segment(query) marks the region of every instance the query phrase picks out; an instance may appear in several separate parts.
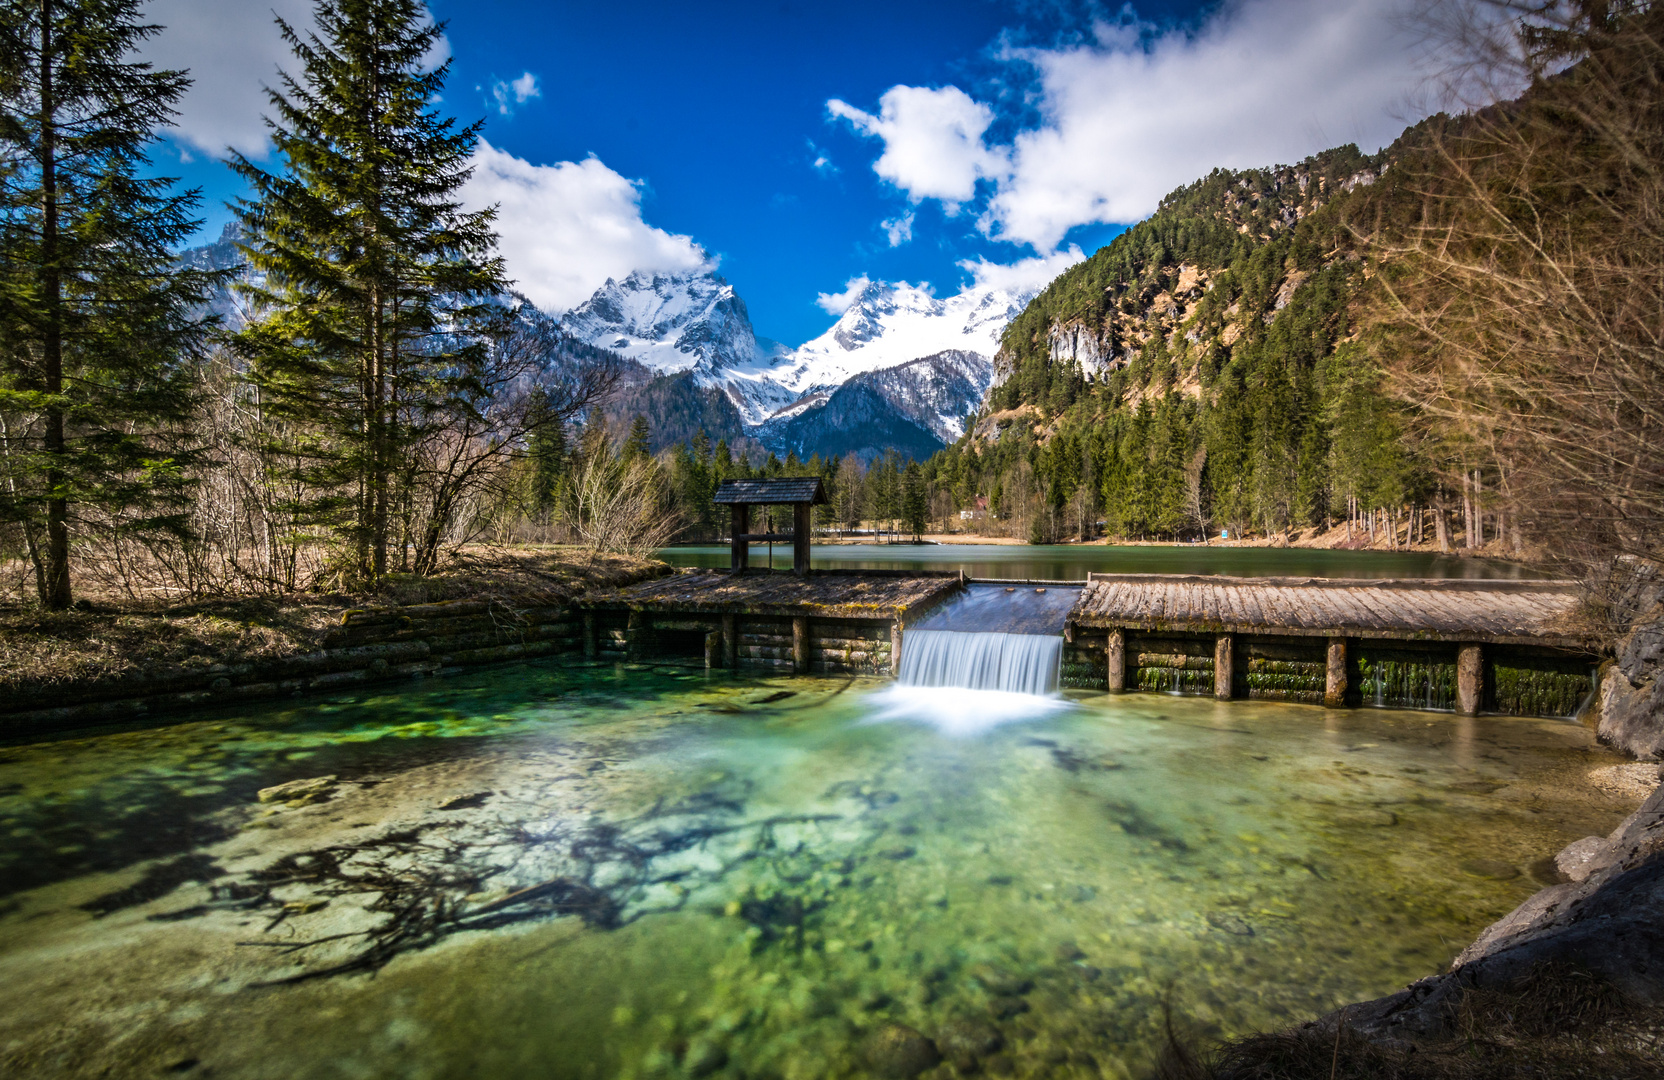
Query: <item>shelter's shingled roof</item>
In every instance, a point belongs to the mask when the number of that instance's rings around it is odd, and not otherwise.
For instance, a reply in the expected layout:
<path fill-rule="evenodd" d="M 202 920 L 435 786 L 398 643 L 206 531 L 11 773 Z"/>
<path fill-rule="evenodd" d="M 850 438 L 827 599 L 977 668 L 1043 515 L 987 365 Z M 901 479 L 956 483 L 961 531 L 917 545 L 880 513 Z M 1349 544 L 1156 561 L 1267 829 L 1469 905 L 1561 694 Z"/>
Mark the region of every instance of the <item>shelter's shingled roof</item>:
<path fill-rule="evenodd" d="M 1245 578 L 1210 576 L 1092 574 L 1069 619 L 1078 627 L 1120 627 L 1150 632 L 1231 633 L 1529 644 L 1576 648 L 1593 646 L 1594 638 L 1574 625 L 1579 596 L 1572 586 L 1556 582 L 1476 580 L 1380 580 Z"/>
<path fill-rule="evenodd" d="M 828 500 L 820 478 L 802 477 L 759 479 L 732 479 L 723 481 L 717 489 L 713 501 L 717 504 L 785 504 L 808 503 L 824 506 Z"/>

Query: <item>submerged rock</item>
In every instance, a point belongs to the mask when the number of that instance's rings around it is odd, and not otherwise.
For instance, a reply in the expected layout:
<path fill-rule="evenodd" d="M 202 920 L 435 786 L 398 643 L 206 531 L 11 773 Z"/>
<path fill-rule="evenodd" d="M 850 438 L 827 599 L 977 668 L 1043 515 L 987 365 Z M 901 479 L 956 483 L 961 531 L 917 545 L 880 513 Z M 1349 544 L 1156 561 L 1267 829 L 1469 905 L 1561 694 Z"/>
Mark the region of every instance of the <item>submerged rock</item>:
<path fill-rule="evenodd" d="M 1004 1043 L 1003 1037 L 998 1030 L 991 1025 L 969 1020 L 962 1020 L 947 1024 L 938 1033 L 936 1042 L 939 1049 L 954 1066 L 962 1071 L 972 1071 L 981 1059 L 1000 1050 Z"/>
<path fill-rule="evenodd" d="M 972 967 L 969 974 L 991 994 L 998 996 L 1017 996 L 1029 992 L 1033 987 L 1033 980 L 1005 970 L 992 964 L 982 963 Z"/>
<path fill-rule="evenodd" d="M 1476 859 L 1462 861 L 1459 866 L 1464 872 L 1474 876 L 1499 881 L 1512 879 L 1521 875 L 1518 867 L 1510 863 L 1497 860 Z"/>
<path fill-rule="evenodd" d="M 258 801 L 262 803 L 306 801 L 315 801 L 332 790 L 338 784 L 338 776 L 333 775 L 296 780 L 261 789 L 257 793 Z"/>
<path fill-rule="evenodd" d="M 708 1076 L 728 1063 L 728 1054 L 722 1045 L 706 1039 L 699 1038 L 690 1043 L 684 1058 L 684 1065 L 689 1075 L 695 1077 Z"/>
<path fill-rule="evenodd" d="M 865 1040 L 863 1054 L 870 1068 L 880 1076 L 908 1080 L 941 1062 L 941 1055 L 935 1043 L 913 1028 L 899 1023 L 887 1022 L 872 1031 Z"/>
<path fill-rule="evenodd" d="M 1066 941 L 1059 944 L 1054 951 L 1054 955 L 1061 962 L 1068 963 L 1083 959 L 1086 955 L 1074 941 Z"/>

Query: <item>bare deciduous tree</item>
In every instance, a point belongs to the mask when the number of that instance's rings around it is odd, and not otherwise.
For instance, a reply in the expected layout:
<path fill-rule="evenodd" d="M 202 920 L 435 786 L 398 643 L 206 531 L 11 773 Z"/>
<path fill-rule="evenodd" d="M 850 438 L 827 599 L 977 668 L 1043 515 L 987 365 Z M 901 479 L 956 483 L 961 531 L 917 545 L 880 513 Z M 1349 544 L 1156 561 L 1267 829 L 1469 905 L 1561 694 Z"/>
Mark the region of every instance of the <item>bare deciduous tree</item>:
<path fill-rule="evenodd" d="M 1457 73 L 1467 85 L 1528 86 L 1521 99 L 1454 120 L 1432 120 L 1425 155 L 1405 163 L 1421 207 L 1415 226 L 1371 237 L 1382 261 L 1387 309 L 1383 354 L 1393 392 L 1412 404 L 1444 444 L 1451 478 L 1488 462 L 1482 509 L 1506 510 L 1515 538 L 1522 523 L 1591 579 L 1616 556 L 1664 557 L 1664 63 L 1664 9 L 1649 0 L 1573 0 L 1551 4 L 1510 0 L 1452 0 L 1428 5 L 1429 24 L 1466 63 Z"/>

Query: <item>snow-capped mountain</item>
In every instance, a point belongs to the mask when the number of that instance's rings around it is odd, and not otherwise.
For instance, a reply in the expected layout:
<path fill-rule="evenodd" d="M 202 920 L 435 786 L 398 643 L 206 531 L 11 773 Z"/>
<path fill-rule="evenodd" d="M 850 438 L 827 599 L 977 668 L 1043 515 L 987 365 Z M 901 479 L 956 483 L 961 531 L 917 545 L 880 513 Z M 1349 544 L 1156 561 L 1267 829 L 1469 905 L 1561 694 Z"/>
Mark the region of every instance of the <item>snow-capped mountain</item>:
<path fill-rule="evenodd" d="M 743 300 L 722 277 L 709 270 L 677 273 L 633 272 L 622 281 L 609 279 L 592 297 L 562 318 L 563 327 L 576 338 L 623 355 L 662 375 L 692 371 L 698 385 L 724 389 L 748 423 L 756 423 L 797 397 L 790 389 L 763 376 L 783 347 L 756 336 Z"/>
<path fill-rule="evenodd" d="M 635 272 L 621 282 L 612 280 L 562 320 L 569 333 L 593 345 L 613 350 L 666 375 L 691 370 L 698 385 L 724 389 L 748 426 L 782 421 L 826 403 L 829 393 L 859 374 L 895 367 L 946 352 L 974 354 L 990 364 L 1004 328 L 1034 294 L 974 286 L 944 300 L 936 298 L 927 288 L 906 283 L 868 282 L 827 332 L 794 350 L 756 336 L 742 300 L 725 280 L 709 270 L 672 274 Z"/>
<path fill-rule="evenodd" d="M 828 331 L 776 361 L 773 378 L 800 392 L 842 384 L 856 374 L 888 368 L 949 351 L 975 353 L 990 361 L 998 349 L 1001 332 L 1035 294 L 972 286 L 944 300 L 934 297 L 927 288 L 905 283 L 869 282 Z"/>
<path fill-rule="evenodd" d="M 823 456 L 853 454 L 867 461 L 891 448 L 920 460 L 961 436 L 965 418 L 980 402 L 993 378 L 993 363 L 979 353 L 951 349 L 895 366 L 859 373 L 834 390 L 814 392 L 754 430 L 758 439 L 777 452 L 796 452 L 801 459 L 818 452 Z"/>

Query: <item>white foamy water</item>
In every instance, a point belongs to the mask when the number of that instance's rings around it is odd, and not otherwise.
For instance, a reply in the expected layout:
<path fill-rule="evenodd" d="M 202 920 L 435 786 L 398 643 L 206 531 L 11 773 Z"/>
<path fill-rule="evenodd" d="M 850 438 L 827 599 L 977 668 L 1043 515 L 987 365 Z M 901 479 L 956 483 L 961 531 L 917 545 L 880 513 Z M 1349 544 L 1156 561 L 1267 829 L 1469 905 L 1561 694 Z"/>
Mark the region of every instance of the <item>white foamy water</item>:
<path fill-rule="evenodd" d="M 1007 691 L 896 684 L 872 694 L 865 700 L 875 708 L 868 722 L 914 721 L 931 726 L 943 734 L 954 738 L 976 736 L 1006 724 L 1037 720 L 1052 716 L 1071 707 L 1071 703 L 1059 696 L 1045 696 Z"/>
<path fill-rule="evenodd" d="M 919 687 L 954 687 L 975 690 L 995 690 L 1032 695 L 1054 694 L 1058 689 L 1062 642 L 1061 636 L 917 629 L 906 633 L 898 681 L 902 684 Z"/>

